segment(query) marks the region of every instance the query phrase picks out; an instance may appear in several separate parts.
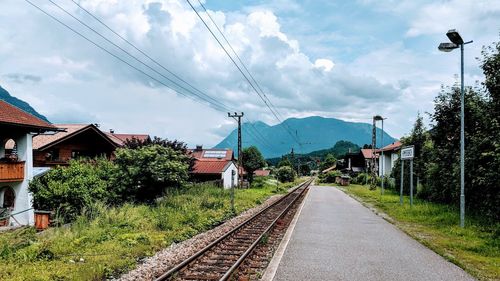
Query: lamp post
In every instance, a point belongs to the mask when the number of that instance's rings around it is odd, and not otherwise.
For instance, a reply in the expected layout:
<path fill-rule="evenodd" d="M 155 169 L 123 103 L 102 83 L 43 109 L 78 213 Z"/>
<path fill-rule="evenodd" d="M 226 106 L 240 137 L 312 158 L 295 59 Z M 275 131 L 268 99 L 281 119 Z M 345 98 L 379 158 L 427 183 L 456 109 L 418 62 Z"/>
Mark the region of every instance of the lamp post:
<path fill-rule="evenodd" d="M 441 43 L 438 47 L 439 50 L 445 52 L 449 52 L 460 47 L 461 53 L 461 97 L 460 130 L 461 128 L 460 137 L 460 201 L 460 227 L 464 228 L 465 212 L 465 205 L 464 182 L 464 157 L 465 153 L 464 144 L 464 45 L 474 42 L 472 40 L 464 43 L 464 41 L 456 29 L 450 29 L 446 34 L 451 42 Z"/>
<path fill-rule="evenodd" d="M 384 147 L 383 143 L 384 125 L 384 119 L 387 119 L 379 115 L 377 115 L 373 117 L 373 118 L 375 122 L 374 123 L 377 121 L 381 121 L 382 123 L 381 142 L 381 159 L 381 166 L 380 164 L 381 172 L 381 180 L 382 178 L 381 185 L 381 193 L 383 196 L 384 190 L 384 172 L 385 174 L 384 165 L 385 160 L 384 158 L 384 154 L 383 147 Z"/>

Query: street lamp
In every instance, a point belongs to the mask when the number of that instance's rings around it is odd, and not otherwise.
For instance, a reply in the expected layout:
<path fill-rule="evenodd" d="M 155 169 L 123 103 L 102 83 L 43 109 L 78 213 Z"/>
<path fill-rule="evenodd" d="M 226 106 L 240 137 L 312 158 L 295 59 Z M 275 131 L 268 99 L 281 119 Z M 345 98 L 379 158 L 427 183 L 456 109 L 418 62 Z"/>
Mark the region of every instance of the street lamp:
<path fill-rule="evenodd" d="M 460 47 L 461 53 L 461 116 L 460 114 L 461 122 L 460 149 L 460 184 L 461 182 L 460 191 L 460 225 L 463 229 L 464 225 L 465 215 L 465 206 L 464 183 L 464 156 L 465 152 L 464 147 L 464 45 L 474 42 L 472 40 L 464 43 L 464 41 L 456 29 L 450 29 L 446 34 L 449 39 L 452 42 L 442 43 L 438 46 L 438 50 L 445 52 L 449 52 Z"/>

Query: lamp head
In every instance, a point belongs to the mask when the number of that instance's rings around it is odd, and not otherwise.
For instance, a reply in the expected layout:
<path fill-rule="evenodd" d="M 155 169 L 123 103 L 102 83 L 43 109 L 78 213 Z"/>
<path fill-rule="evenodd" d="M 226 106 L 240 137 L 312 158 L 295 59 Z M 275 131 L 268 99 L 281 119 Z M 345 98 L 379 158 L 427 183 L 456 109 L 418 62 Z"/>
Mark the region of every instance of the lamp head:
<path fill-rule="evenodd" d="M 378 115 L 377 115 L 372 118 L 376 121 L 380 121 L 385 119 L 382 117 L 383 116 Z"/>
<path fill-rule="evenodd" d="M 450 41 L 457 45 L 465 44 L 462 38 L 458 32 L 458 31 L 454 29 L 450 29 L 446 34 Z"/>
<path fill-rule="evenodd" d="M 441 43 L 438 47 L 439 50 L 445 52 L 451 52 L 453 50 L 458 48 L 460 46 L 454 43 Z"/>

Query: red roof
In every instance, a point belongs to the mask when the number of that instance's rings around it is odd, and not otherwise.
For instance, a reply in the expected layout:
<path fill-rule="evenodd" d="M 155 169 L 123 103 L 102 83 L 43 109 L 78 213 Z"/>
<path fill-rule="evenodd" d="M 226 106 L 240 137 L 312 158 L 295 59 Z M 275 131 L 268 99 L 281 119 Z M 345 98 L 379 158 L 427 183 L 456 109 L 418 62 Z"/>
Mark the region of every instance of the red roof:
<path fill-rule="evenodd" d="M 16 107 L 0 99 L 0 123 L 18 126 L 34 128 L 34 129 L 51 130 L 57 129 L 51 124 L 39 118 Z"/>
<path fill-rule="evenodd" d="M 361 149 L 361 152 L 364 158 L 367 159 L 372 159 L 373 153 L 372 149 Z M 378 156 L 379 155 L 375 154 L 375 158 L 378 158 Z"/>
<path fill-rule="evenodd" d="M 384 147 L 380 150 L 379 151 L 383 150 L 384 152 L 387 151 L 392 151 L 397 150 L 401 148 L 402 144 L 400 141 L 395 141 L 397 142 L 394 142 Z"/>
<path fill-rule="evenodd" d="M 192 173 L 197 174 L 219 174 L 223 173 L 226 168 L 232 163 L 233 157 L 233 151 L 230 149 L 189 149 L 188 154 L 196 160 L 193 167 Z"/>
<path fill-rule="evenodd" d="M 195 161 L 193 168 L 192 173 L 201 174 L 220 174 L 225 171 L 226 166 L 230 164 L 232 162 L 230 161 Z"/>

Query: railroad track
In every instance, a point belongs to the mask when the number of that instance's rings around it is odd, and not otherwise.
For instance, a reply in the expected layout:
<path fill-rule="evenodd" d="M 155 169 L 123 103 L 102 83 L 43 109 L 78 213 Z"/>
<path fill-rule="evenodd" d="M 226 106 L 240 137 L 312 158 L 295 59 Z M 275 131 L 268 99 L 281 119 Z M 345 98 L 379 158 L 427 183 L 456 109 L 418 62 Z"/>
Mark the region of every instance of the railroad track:
<path fill-rule="evenodd" d="M 278 220 L 282 218 L 307 189 L 313 180 L 311 179 L 303 183 L 271 205 L 262 210 L 248 219 L 226 234 L 222 236 L 156 279 L 156 281 L 206 280 L 218 280 L 222 281 L 229 280 L 245 260 L 259 244 L 262 241 L 266 240 L 268 234 L 273 228 Z"/>

